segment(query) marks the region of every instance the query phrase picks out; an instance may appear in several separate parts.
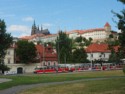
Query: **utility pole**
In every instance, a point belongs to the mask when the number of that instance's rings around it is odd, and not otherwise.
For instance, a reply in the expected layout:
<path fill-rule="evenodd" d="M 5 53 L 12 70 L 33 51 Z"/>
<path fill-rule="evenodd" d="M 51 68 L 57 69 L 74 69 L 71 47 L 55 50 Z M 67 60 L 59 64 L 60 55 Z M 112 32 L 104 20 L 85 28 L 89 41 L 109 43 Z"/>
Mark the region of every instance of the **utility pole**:
<path fill-rule="evenodd" d="M 60 64 L 60 56 L 59 53 L 60 55 L 59 50 L 59 41 L 57 41 L 58 45 L 58 64 Z"/>
<path fill-rule="evenodd" d="M 43 65 L 45 63 L 44 60 L 44 53 L 45 49 L 44 44 L 43 42 Z"/>

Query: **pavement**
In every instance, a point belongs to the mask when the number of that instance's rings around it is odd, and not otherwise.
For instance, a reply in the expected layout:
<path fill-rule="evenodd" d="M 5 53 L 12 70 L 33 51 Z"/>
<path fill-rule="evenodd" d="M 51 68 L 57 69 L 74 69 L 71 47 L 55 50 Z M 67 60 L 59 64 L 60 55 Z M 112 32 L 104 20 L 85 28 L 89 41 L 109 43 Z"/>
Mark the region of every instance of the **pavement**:
<path fill-rule="evenodd" d="M 52 85 L 56 85 L 68 83 L 71 83 L 83 81 L 89 81 L 98 80 L 102 80 L 116 78 L 125 78 L 125 76 L 118 76 L 120 77 L 113 76 L 115 77 L 111 77 L 97 78 L 93 78 L 85 79 L 70 81 L 57 82 L 43 83 L 36 84 L 26 85 L 22 85 L 16 86 L 3 90 L 0 91 L 0 94 L 17 94 L 22 91 L 25 90 L 29 89 L 34 88 L 45 86 Z M 4 80 L 5 80 L 5 79 L 4 78 Z"/>
<path fill-rule="evenodd" d="M 0 78 L 0 83 L 11 81 L 12 81 L 12 79 Z"/>

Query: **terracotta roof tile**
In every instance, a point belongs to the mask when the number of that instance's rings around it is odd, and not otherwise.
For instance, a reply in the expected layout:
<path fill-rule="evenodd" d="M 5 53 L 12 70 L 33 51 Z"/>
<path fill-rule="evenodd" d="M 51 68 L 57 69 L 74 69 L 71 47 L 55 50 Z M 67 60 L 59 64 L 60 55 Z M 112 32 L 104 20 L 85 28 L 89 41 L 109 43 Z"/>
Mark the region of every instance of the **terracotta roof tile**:
<path fill-rule="evenodd" d="M 97 44 L 95 43 L 90 45 L 86 48 L 86 52 L 90 53 L 91 52 L 110 52 L 110 50 L 108 48 L 108 44 Z"/>
<path fill-rule="evenodd" d="M 41 60 L 44 58 L 44 60 L 49 61 L 55 61 L 56 60 L 57 62 L 57 54 L 53 52 L 53 48 L 52 51 L 51 49 L 49 53 L 46 46 L 46 48 L 41 45 L 36 45 L 37 53 L 39 53 Z M 49 46 L 48 46 L 49 48 L 51 47 Z"/>
<path fill-rule="evenodd" d="M 86 52 L 90 53 L 93 52 L 111 52 L 109 49 L 109 48 L 108 44 L 98 44 L 94 43 L 90 45 L 86 48 Z M 116 53 L 117 51 L 118 53 L 118 50 L 120 46 L 115 46 L 113 47 Z"/>
<path fill-rule="evenodd" d="M 105 27 L 108 26 L 106 27 L 111 27 L 109 23 L 108 22 L 103 26 Z"/>
<path fill-rule="evenodd" d="M 35 35 L 27 36 L 19 37 L 21 38 L 19 39 L 28 40 L 32 39 L 36 37 L 46 36 L 43 34 L 33 34 Z"/>
<path fill-rule="evenodd" d="M 68 34 L 74 33 L 78 32 L 76 33 L 82 34 L 90 32 L 100 31 L 98 32 L 102 31 L 106 31 L 105 30 L 104 28 L 96 28 L 94 29 L 82 30 L 77 30 L 69 31 Z"/>

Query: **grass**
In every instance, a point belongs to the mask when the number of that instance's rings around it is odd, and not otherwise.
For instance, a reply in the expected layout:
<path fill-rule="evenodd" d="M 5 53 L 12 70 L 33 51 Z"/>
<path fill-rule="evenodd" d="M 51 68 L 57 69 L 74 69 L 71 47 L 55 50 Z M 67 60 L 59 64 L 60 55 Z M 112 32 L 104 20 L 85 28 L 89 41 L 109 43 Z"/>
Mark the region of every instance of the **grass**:
<path fill-rule="evenodd" d="M 24 91 L 21 93 L 19 94 L 125 94 L 125 80 L 124 78 L 120 78 L 118 79 L 109 79 L 105 80 L 91 81 L 84 81 L 77 83 L 66 84 L 58 85 L 45 86 L 43 87 L 35 88 Z"/>
<path fill-rule="evenodd" d="M 36 74 L 20 75 L 12 75 L 4 76 L 0 76 L 0 78 L 7 78 L 12 79 L 12 81 L 3 83 L 0 83 L 0 90 L 12 87 L 13 86 L 22 85 L 29 84 L 42 83 L 57 82 L 73 80 L 85 79 L 90 78 L 103 77 L 118 76 L 122 76 L 124 75 L 122 71 L 120 70 L 116 70 L 118 71 L 106 71 L 90 72 L 82 72 L 78 73 L 62 74 L 57 73 L 59 74 Z"/>

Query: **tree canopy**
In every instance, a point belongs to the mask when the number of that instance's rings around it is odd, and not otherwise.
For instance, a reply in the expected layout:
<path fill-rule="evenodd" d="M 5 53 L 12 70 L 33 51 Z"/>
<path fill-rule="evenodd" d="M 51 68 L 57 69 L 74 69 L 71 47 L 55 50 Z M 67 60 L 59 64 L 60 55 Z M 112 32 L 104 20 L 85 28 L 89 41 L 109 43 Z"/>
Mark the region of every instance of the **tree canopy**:
<path fill-rule="evenodd" d="M 5 70 L 6 71 L 10 69 L 4 64 L 4 58 L 6 54 L 6 50 L 9 48 L 12 43 L 13 39 L 11 35 L 12 34 L 7 33 L 6 30 L 6 25 L 3 19 L 2 21 L 0 18 L 0 70 L 2 70 L 2 74 Z"/>
<path fill-rule="evenodd" d="M 119 19 L 118 24 L 118 29 L 121 30 L 121 33 L 119 33 L 119 41 L 120 45 L 119 54 L 122 54 L 122 57 L 120 58 L 125 58 L 125 9 L 124 9 L 120 12 L 122 13 L 115 13 L 115 14 L 118 18 Z M 124 4 L 125 4 L 125 0 L 117 0 L 123 3 Z"/>
<path fill-rule="evenodd" d="M 84 49 L 82 48 L 79 49 L 78 47 L 76 50 L 74 50 L 72 57 L 73 63 L 85 63 L 89 62 L 87 59 L 87 55 Z"/>
<path fill-rule="evenodd" d="M 35 62 L 35 59 L 37 55 L 36 53 L 36 49 L 34 44 L 32 43 L 34 42 L 30 42 L 21 40 L 22 41 L 18 41 L 17 43 L 16 54 L 19 59 L 20 63 L 26 63 L 24 64 L 31 63 Z"/>
<path fill-rule="evenodd" d="M 12 38 L 11 34 L 7 33 L 6 30 L 6 26 L 4 20 L 1 20 L 0 18 L 0 63 L 4 57 L 6 53 L 6 51 L 10 46 L 12 43 L 13 38 Z"/>
<path fill-rule="evenodd" d="M 59 31 L 59 34 L 56 40 L 56 50 L 58 54 L 58 59 L 59 61 L 57 62 L 62 63 L 66 63 L 67 61 L 70 62 L 71 61 L 72 47 L 72 39 L 69 38 L 65 32 Z"/>
<path fill-rule="evenodd" d="M 85 37 L 79 36 L 81 37 L 77 37 L 75 40 L 75 41 L 78 45 L 79 47 L 83 48 L 85 46 L 89 46 L 91 44 L 92 40 L 92 38 L 86 39 Z"/>

